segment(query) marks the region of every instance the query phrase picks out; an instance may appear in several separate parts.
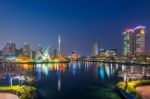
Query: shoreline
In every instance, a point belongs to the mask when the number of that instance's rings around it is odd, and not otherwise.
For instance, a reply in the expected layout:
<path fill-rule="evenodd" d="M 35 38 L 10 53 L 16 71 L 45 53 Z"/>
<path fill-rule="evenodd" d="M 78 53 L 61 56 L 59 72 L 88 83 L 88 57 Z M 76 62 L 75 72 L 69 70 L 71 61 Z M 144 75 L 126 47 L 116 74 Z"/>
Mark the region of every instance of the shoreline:
<path fill-rule="evenodd" d="M 81 60 L 73 60 L 73 61 L 80 62 L 93 62 L 106 63 L 116 64 L 127 65 L 142 65 L 146 66 L 150 65 L 150 63 L 137 63 L 123 62 L 116 62 L 110 61 L 112 62 L 108 61 L 95 61 Z M 10 62 L 8 61 L 8 63 L 13 63 L 20 64 L 50 64 L 63 63 L 68 63 L 72 61 L 68 61 L 52 62 Z M 0 62 L 1 63 L 7 63 L 7 62 Z"/>
<path fill-rule="evenodd" d="M 128 82 L 128 86 L 125 90 L 125 82 L 122 81 L 118 82 L 116 86 L 119 92 L 123 98 L 130 98 L 128 99 L 132 98 L 130 99 L 137 97 L 138 96 L 139 98 L 139 91 L 138 93 L 136 88 L 138 87 L 149 86 L 150 86 L 150 80 L 142 80 L 140 81 L 132 81 Z"/>
<path fill-rule="evenodd" d="M 3 99 L 20 99 L 18 95 L 12 93 L 6 92 L 0 92 L 0 98 Z"/>

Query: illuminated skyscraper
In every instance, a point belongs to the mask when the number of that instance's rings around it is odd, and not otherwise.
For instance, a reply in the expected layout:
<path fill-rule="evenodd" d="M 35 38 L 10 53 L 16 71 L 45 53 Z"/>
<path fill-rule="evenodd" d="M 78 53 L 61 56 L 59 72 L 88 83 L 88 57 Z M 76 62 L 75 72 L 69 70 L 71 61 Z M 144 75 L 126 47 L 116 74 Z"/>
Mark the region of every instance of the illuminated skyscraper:
<path fill-rule="evenodd" d="M 59 51 L 60 50 L 56 49 L 54 51 L 54 58 L 56 58 L 60 56 Z"/>
<path fill-rule="evenodd" d="M 58 41 L 58 45 L 59 57 L 61 55 L 60 46 L 61 42 L 61 38 L 59 34 Z"/>
<path fill-rule="evenodd" d="M 38 59 L 42 59 L 42 49 L 41 45 L 39 45 L 36 47 L 35 54 L 35 59 L 40 60 Z"/>
<path fill-rule="evenodd" d="M 145 27 L 143 26 L 137 26 L 137 27 L 133 29 L 128 29 L 124 31 L 126 32 L 123 32 L 123 37 L 124 35 L 123 40 L 123 54 L 124 56 L 131 55 L 140 55 L 145 53 Z"/>
<path fill-rule="evenodd" d="M 143 26 L 136 26 L 138 27 L 134 28 L 134 52 L 136 55 L 140 55 L 145 53 L 145 27 Z"/>
<path fill-rule="evenodd" d="M 43 60 L 50 60 L 51 59 L 49 53 L 49 48 L 47 48 L 43 53 Z"/>
<path fill-rule="evenodd" d="M 24 57 L 30 57 L 31 48 L 30 45 L 29 45 L 26 43 L 24 43 L 22 47 L 22 53 Z"/>
<path fill-rule="evenodd" d="M 133 36 L 134 30 L 132 29 L 126 29 L 123 33 L 123 37 L 124 35 L 123 40 L 123 55 L 125 56 L 130 55 L 134 53 L 134 48 L 133 44 L 134 46 L 133 41 Z"/>
<path fill-rule="evenodd" d="M 41 45 L 38 45 L 35 50 L 36 53 L 42 53 L 42 49 Z"/>
<path fill-rule="evenodd" d="M 92 47 L 92 56 L 97 56 L 99 53 L 99 42 L 98 42 L 94 43 L 94 45 Z"/>

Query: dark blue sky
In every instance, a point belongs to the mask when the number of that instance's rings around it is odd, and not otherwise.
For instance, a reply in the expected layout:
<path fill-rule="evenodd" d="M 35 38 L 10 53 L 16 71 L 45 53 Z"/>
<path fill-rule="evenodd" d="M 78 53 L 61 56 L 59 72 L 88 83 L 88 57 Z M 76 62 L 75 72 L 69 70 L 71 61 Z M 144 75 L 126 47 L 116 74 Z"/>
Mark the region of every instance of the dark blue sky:
<path fill-rule="evenodd" d="M 62 37 L 62 52 L 68 55 L 73 49 L 80 53 L 85 54 L 91 54 L 91 47 L 94 42 L 99 41 L 101 48 L 114 48 L 121 49 L 122 35 L 123 30 L 127 28 L 132 28 L 138 25 L 143 25 L 147 27 L 146 32 L 149 33 L 150 31 L 150 0 L 0 0 L 0 48 L 2 49 L 6 42 L 11 41 L 16 42 L 18 48 L 25 42 L 32 44 L 34 49 L 36 44 L 41 44 L 45 49 L 48 45 L 52 48 L 57 48 L 57 40 L 59 33 Z"/>

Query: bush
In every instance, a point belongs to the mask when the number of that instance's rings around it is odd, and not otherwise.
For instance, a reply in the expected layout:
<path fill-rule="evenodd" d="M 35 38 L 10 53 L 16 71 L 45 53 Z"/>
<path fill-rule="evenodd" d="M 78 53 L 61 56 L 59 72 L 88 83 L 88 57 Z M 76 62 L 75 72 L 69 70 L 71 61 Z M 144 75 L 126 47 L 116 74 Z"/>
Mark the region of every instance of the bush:
<path fill-rule="evenodd" d="M 36 88 L 29 86 L 0 86 L 0 91 L 5 92 L 11 92 L 12 93 L 20 96 L 20 99 L 32 99 L 33 96 L 32 95 L 36 92 Z"/>
<path fill-rule="evenodd" d="M 129 93 L 134 95 L 138 94 L 136 92 L 136 87 L 139 86 L 146 85 L 150 85 L 150 80 L 144 80 L 140 81 L 134 81 L 128 82 L 128 86 L 126 90 L 125 89 L 126 93 Z M 123 82 L 119 82 L 117 85 L 118 88 L 122 90 L 124 90 L 125 87 L 125 83 Z"/>

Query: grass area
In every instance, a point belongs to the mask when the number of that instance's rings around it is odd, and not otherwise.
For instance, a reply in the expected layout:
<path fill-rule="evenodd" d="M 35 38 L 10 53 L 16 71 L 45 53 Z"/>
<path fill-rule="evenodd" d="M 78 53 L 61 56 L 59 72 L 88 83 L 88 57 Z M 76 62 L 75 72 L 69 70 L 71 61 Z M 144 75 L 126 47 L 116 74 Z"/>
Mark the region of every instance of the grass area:
<path fill-rule="evenodd" d="M 0 91 L 3 92 L 9 92 L 17 95 L 20 96 L 20 99 L 33 99 L 31 98 L 35 95 L 36 89 L 36 88 L 29 86 L 0 86 Z"/>
<path fill-rule="evenodd" d="M 146 85 L 150 85 L 150 80 L 143 80 L 139 81 L 134 81 L 128 82 L 128 86 L 126 90 L 125 89 L 125 82 L 119 82 L 117 85 L 118 88 L 126 91 L 126 93 L 130 93 L 131 94 L 136 95 L 136 87 L 139 86 Z"/>

